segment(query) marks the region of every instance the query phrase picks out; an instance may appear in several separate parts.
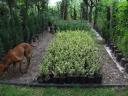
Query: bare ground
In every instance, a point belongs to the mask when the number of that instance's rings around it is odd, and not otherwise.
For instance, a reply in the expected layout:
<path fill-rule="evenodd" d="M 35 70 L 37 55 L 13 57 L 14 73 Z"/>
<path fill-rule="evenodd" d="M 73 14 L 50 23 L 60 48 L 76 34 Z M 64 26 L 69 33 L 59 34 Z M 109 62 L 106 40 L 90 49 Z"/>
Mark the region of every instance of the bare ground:
<path fill-rule="evenodd" d="M 92 31 L 96 33 L 96 37 L 98 42 L 100 42 L 101 46 L 101 48 L 100 48 L 102 55 L 101 53 L 102 57 L 102 70 L 101 70 L 103 78 L 102 83 L 105 84 L 124 84 L 122 85 L 128 84 L 128 78 L 126 78 L 128 74 L 127 73 L 123 73 L 120 71 L 119 70 L 116 65 L 112 58 L 111 57 L 107 52 L 105 48 L 105 44 L 104 43 L 103 44 L 104 40 L 98 33 L 99 32 L 96 32 L 93 28 Z"/>
<path fill-rule="evenodd" d="M 52 34 L 48 32 L 42 32 L 44 33 L 40 34 L 39 39 L 40 40 L 38 40 L 34 43 L 32 44 L 36 46 L 37 47 L 33 47 L 33 55 L 31 60 L 31 64 L 29 68 L 27 73 L 25 74 L 21 74 L 18 69 L 19 66 L 18 65 L 14 73 L 13 69 L 12 71 L 12 66 L 10 67 L 8 71 L 1 79 L 1 80 L 15 82 L 26 83 L 30 82 L 29 83 L 36 79 L 38 78 L 36 77 L 38 77 L 40 73 L 39 68 L 40 64 L 42 61 L 42 59 L 46 51 L 45 51 L 47 48 L 53 37 L 53 34 Z"/>
<path fill-rule="evenodd" d="M 103 53 L 103 63 L 102 68 L 103 80 L 103 84 L 124 84 L 124 85 L 128 84 L 128 79 L 123 76 L 126 74 L 121 73 L 114 62 L 108 54 L 104 48 L 104 47 L 101 49 Z"/>

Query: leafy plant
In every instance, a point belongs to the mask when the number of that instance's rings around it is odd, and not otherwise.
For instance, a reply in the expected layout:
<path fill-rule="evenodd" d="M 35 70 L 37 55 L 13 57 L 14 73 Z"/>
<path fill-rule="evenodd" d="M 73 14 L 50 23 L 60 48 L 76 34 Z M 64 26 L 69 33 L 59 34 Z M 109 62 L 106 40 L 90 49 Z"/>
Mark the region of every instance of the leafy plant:
<path fill-rule="evenodd" d="M 88 23 L 89 22 L 77 20 L 69 21 L 60 20 L 56 20 L 54 23 L 58 26 L 59 30 L 65 31 L 63 30 L 67 31 L 65 30 L 86 30 L 87 31 L 88 30 L 89 32 L 90 28 L 90 27 Z"/>
<path fill-rule="evenodd" d="M 44 55 L 43 61 L 41 67 L 41 74 L 44 75 L 48 76 L 51 71 L 53 72 L 55 76 L 64 76 L 65 74 L 69 76 L 92 76 L 96 73 L 100 74 L 99 73 L 100 69 L 100 58 L 98 46 L 94 39 L 93 39 L 91 34 L 89 32 L 83 31 L 79 31 L 79 30 L 77 31 L 66 31 L 58 32 L 56 35 L 56 36 L 53 41 L 50 45 L 45 56 Z M 45 70 L 48 69 L 48 71 Z"/>

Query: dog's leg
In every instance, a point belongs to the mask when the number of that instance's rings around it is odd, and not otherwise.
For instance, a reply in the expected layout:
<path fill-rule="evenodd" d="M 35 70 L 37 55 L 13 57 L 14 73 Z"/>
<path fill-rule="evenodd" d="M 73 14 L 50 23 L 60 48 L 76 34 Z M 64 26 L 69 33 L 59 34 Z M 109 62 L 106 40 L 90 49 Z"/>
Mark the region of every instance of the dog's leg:
<path fill-rule="evenodd" d="M 27 57 L 27 65 L 26 70 L 28 70 L 30 65 L 31 57 Z"/>
<path fill-rule="evenodd" d="M 13 65 L 13 73 L 17 72 L 16 71 L 16 62 L 14 62 Z"/>
<path fill-rule="evenodd" d="M 20 73 L 24 74 L 25 73 L 27 72 L 25 71 L 23 71 L 22 66 L 22 62 L 20 62 L 19 65 L 19 69 Z"/>
<path fill-rule="evenodd" d="M 22 71 L 22 66 L 20 62 L 19 65 L 19 69 L 20 73 L 24 73 Z"/>
<path fill-rule="evenodd" d="M 29 48 L 25 51 L 24 55 L 27 61 L 26 71 L 27 71 L 30 65 L 30 63 L 32 55 L 32 48 L 31 47 Z"/>
<path fill-rule="evenodd" d="M 27 65 L 26 70 L 28 70 L 28 68 L 29 68 L 32 55 L 32 52 L 30 50 L 26 56 L 25 56 L 27 60 Z"/>

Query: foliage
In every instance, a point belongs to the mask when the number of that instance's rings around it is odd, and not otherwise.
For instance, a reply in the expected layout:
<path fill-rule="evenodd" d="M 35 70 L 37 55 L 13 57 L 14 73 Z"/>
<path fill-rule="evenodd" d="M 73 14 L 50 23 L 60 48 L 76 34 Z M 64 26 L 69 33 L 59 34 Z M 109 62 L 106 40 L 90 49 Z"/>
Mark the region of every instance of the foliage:
<path fill-rule="evenodd" d="M 0 49 L 0 53 L 2 56 L 3 52 L 2 50 L 4 50 L 4 52 L 6 52 L 11 48 L 15 46 L 17 44 L 21 42 L 30 42 L 32 38 L 35 34 L 39 34 L 40 27 L 41 28 L 45 29 L 44 28 L 47 24 L 48 20 L 45 18 L 47 14 L 47 0 L 8 0 L 4 1 L 4 0 L 0 2 L 0 45 L 2 49 Z"/>
<path fill-rule="evenodd" d="M 56 26 L 57 24 L 58 29 L 61 30 L 84 30 L 89 31 L 91 29 L 88 23 L 89 22 L 77 20 L 69 21 L 60 20 L 56 20 L 54 23 Z"/>
<path fill-rule="evenodd" d="M 127 58 L 128 56 L 128 50 L 127 52 L 128 48 L 127 44 L 128 42 L 128 26 L 127 28 L 128 24 L 128 14 L 127 16 L 128 12 L 128 2 L 125 0 L 121 0 L 120 2 L 115 0 L 111 0 L 105 1 L 107 0 L 101 0 L 101 1 L 98 7 L 98 17 L 97 24 L 96 24 L 99 29 L 100 31 L 101 29 L 101 35 L 106 39 L 112 40 L 117 44 L 119 48 Z M 110 14 L 107 13 L 109 12 Z M 109 9 L 111 10 L 108 10 Z"/>
<path fill-rule="evenodd" d="M 64 76 L 65 74 L 69 76 L 92 76 L 95 74 L 99 74 L 100 66 L 100 61 L 101 57 L 99 55 L 99 51 L 98 46 L 95 41 L 88 32 L 84 31 L 68 31 L 66 32 L 60 32 L 56 34 L 56 36 L 53 41 L 50 45 L 45 56 L 44 55 L 43 61 L 41 67 L 41 74 L 47 76 L 48 76 L 49 72 L 53 72 L 55 76 Z"/>
<path fill-rule="evenodd" d="M 65 20 L 68 20 L 66 19 L 71 20 L 75 20 L 80 19 L 80 2 L 81 4 L 82 0 L 62 0 L 62 1 L 57 3 L 57 8 L 59 12 L 60 10 L 60 17 Z"/>
<path fill-rule="evenodd" d="M 114 35 L 116 35 L 115 38 L 116 41 L 121 51 L 127 56 L 128 56 L 128 44 L 127 46 L 128 40 L 128 2 L 120 2 L 122 3 L 118 4 L 117 9 L 118 7 L 118 12 L 115 14 L 116 16 L 117 23 L 115 27 L 115 30 L 118 32 Z"/>

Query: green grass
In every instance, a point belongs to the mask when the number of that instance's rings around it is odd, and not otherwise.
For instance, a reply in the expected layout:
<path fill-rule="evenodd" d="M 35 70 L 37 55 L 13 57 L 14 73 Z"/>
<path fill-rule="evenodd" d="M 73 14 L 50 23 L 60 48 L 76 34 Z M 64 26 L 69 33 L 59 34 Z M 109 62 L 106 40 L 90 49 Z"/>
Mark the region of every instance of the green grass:
<path fill-rule="evenodd" d="M 94 88 L 96 89 L 92 88 L 68 88 L 70 89 L 64 88 L 31 88 L 23 87 L 19 87 L 4 85 L 0 85 L 0 96 L 128 96 L 128 90 L 126 89 L 119 89 L 115 88 L 117 89 L 111 88 Z"/>

